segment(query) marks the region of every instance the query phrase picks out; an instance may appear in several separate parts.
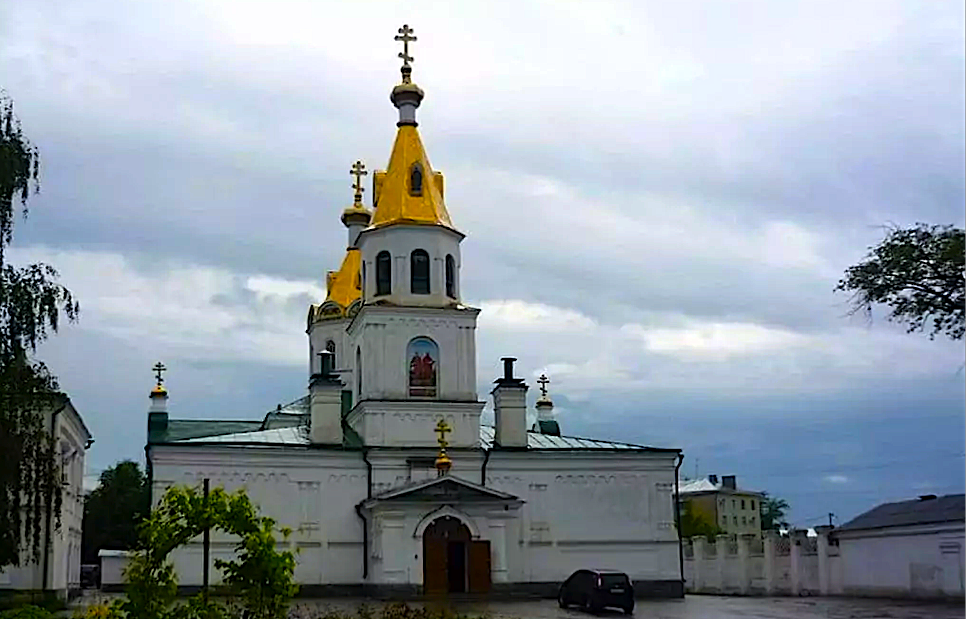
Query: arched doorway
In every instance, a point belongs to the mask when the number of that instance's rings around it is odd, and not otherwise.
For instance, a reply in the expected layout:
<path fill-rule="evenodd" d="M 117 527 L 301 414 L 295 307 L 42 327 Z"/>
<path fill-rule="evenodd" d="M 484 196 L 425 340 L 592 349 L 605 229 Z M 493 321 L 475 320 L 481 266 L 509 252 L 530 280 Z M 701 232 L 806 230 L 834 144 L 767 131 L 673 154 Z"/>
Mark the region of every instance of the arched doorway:
<path fill-rule="evenodd" d="M 490 554 L 489 541 L 472 540 L 471 533 L 467 526 L 457 518 L 450 516 L 443 516 L 433 521 L 423 532 L 423 559 L 424 593 L 431 595 L 439 595 L 465 593 L 484 593 L 490 590 Z"/>

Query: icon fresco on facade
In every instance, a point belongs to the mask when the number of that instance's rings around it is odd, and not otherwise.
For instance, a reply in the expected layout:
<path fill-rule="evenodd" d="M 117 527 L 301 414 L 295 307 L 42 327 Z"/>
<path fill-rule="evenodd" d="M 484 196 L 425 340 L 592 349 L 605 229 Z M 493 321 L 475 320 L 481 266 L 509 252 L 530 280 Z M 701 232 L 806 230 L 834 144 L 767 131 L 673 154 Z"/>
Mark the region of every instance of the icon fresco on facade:
<path fill-rule="evenodd" d="M 407 357 L 409 361 L 409 397 L 437 397 L 437 384 L 438 346 L 430 338 L 420 337 L 412 340 L 409 344 L 407 351 Z"/>

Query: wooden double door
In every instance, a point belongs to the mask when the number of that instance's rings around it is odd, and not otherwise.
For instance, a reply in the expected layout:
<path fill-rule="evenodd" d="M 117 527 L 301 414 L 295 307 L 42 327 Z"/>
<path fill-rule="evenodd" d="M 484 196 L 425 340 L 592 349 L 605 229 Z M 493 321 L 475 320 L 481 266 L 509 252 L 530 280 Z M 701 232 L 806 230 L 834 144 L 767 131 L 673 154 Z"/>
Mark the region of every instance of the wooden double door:
<path fill-rule="evenodd" d="M 485 540 L 473 540 L 468 528 L 456 518 L 442 516 L 425 529 L 423 537 L 423 559 L 424 593 L 428 595 L 441 595 L 467 593 L 487 593 L 490 589 L 490 542 Z"/>

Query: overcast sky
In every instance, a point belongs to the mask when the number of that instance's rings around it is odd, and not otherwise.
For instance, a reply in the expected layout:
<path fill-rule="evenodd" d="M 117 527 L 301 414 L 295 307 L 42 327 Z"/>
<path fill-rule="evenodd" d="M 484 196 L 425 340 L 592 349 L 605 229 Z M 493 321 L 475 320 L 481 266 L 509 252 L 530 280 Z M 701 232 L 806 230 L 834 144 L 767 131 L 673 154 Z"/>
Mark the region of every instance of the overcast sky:
<path fill-rule="evenodd" d="M 325 272 L 338 267 L 347 237 L 338 217 L 352 199 L 348 167 L 357 158 L 378 169 L 387 163 L 396 127 L 388 94 L 399 78 L 395 31 L 404 21 L 416 29 L 414 79 L 427 93 L 417 118 L 433 167 L 446 175 L 448 211 L 462 232 L 464 300 L 482 308 L 478 329 L 479 390 L 484 399 L 503 355 L 515 355 L 528 380 L 547 370 L 564 433 L 684 448 L 686 474 L 737 474 L 739 484 L 788 499 L 796 525 L 820 525 L 832 511 L 842 522 L 881 501 L 964 491 L 964 345 L 904 332 L 877 314 L 872 324 L 846 316 L 846 298 L 832 291 L 840 274 L 882 236 L 882 224 L 964 223 L 964 9 L 961 2 L 706 2 L 528 1 L 368 3 L 3 0 L 0 4 L 0 84 L 15 101 L 25 131 L 43 153 L 42 192 L 30 201 L 30 218 L 17 226 L 12 260 L 49 260 L 81 302 L 82 316 L 41 350 L 97 439 L 87 459 L 92 475 L 122 458 L 142 459 L 152 363 L 166 362 L 173 417 L 251 419 L 306 392 L 308 354 L 304 323 L 308 304 L 323 300 Z"/>

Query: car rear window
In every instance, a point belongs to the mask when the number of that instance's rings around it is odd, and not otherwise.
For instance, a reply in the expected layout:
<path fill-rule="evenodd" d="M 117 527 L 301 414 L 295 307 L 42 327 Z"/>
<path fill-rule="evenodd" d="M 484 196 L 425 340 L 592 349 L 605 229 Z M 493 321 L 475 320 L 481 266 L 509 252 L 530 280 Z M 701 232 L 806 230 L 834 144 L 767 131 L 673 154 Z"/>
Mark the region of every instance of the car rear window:
<path fill-rule="evenodd" d="M 620 574 L 601 574 L 601 586 L 605 588 L 619 586 L 625 586 L 627 583 L 627 579 L 626 575 Z"/>

